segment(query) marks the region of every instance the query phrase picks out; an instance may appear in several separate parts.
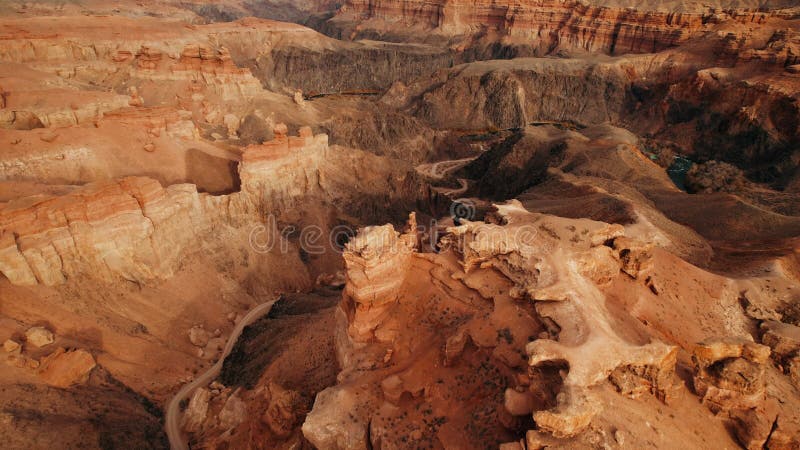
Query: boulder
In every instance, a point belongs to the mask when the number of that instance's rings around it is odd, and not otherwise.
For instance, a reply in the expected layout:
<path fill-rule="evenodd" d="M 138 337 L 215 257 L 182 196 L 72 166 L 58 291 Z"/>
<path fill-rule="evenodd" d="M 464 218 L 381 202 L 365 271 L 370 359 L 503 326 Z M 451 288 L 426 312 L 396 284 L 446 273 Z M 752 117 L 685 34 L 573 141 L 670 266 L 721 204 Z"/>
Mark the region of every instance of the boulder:
<path fill-rule="evenodd" d="M 218 416 L 220 426 L 224 429 L 233 429 L 243 422 L 247 416 L 247 408 L 244 402 L 238 395 L 238 391 L 235 392 L 228 398 Z"/>
<path fill-rule="evenodd" d="M 298 392 L 285 389 L 271 382 L 264 395 L 268 397 L 268 406 L 262 416 L 262 420 L 270 429 L 273 433 L 279 437 L 286 437 L 290 435 L 306 411 L 302 398 Z"/>
<path fill-rule="evenodd" d="M 73 385 L 86 383 L 92 370 L 96 365 L 95 359 L 88 351 L 81 349 L 67 351 L 63 348 L 58 348 L 55 352 L 45 357 L 40 361 L 39 374 L 40 378 L 49 385 L 61 388 L 66 388 Z"/>
<path fill-rule="evenodd" d="M 748 450 L 759 450 L 763 448 L 769 437 L 776 419 L 778 412 L 778 408 L 774 401 L 770 401 L 751 409 L 735 411 L 731 415 L 734 425 L 734 434 L 742 446 Z"/>
<path fill-rule="evenodd" d="M 188 334 L 190 342 L 194 345 L 198 347 L 204 347 L 208 344 L 210 337 L 209 332 L 205 330 L 202 326 L 196 325 L 189 329 Z"/>
<path fill-rule="evenodd" d="M 53 333 L 49 330 L 43 327 L 37 327 L 32 327 L 27 330 L 25 334 L 26 338 L 26 342 L 37 347 L 43 347 L 53 343 L 55 339 Z"/>
<path fill-rule="evenodd" d="M 371 409 L 358 408 L 362 392 L 355 392 L 335 386 L 325 389 L 317 395 L 311 412 L 307 415 L 302 427 L 303 436 L 316 448 L 330 450 L 365 450 L 369 448 L 369 417 Z"/>
<path fill-rule="evenodd" d="M 5 352 L 9 353 L 17 351 L 20 349 L 20 344 L 17 342 L 11 339 L 7 339 L 3 344 L 3 348 Z"/>
<path fill-rule="evenodd" d="M 205 420 L 208 410 L 210 395 L 210 390 L 200 387 L 194 391 L 187 407 L 184 413 L 183 420 L 183 427 L 185 431 L 192 432 L 198 431 Z"/>

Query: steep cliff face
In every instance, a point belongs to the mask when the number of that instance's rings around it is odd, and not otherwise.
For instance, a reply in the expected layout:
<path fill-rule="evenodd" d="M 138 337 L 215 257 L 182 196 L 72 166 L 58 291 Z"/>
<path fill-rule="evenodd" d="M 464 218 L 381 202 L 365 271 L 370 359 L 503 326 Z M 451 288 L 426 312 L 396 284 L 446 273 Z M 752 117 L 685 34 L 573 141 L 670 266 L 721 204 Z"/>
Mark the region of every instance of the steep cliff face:
<path fill-rule="evenodd" d="M 321 232 L 334 226 L 330 215 L 367 222 L 379 218 L 392 219 L 425 198 L 425 192 L 410 166 L 395 163 L 370 154 L 349 149 L 329 148 L 326 135 L 313 135 L 309 127 L 301 128 L 299 136 L 287 137 L 285 124 L 276 128 L 275 140 L 246 148 L 240 168 L 241 191 L 228 195 L 199 194 L 194 185 L 185 184 L 163 187 L 155 180 L 143 176 L 94 183 L 61 197 L 47 198 L 21 198 L 0 207 L 0 271 L 15 285 L 56 285 L 79 275 L 110 283 L 120 278 L 139 283 L 172 277 L 179 266 L 180 260 L 197 240 L 213 239 L 213 228 L 225 225 L 240 228 L 257 225 L 267 214 L 309 225 L 321 226 Z M 317 206 L 296 210 L 310 200 Z"/>
<path fill-rule="evenodd" d="M 407 210 L 415 208 L 427 199 L 427 189 L 410 164 L 394 158 L 377 156 L 367 152 L 339 146 L 328 146 L 328 136 L 323 134 L 313 135 L 310 128 L 304 127 L 299 130 L 299 136 L 286 136 L 284 128 L 276 128 L 275 139 L 260 145 L 249 146 L 245 150 L 240 171 L 243 195 L 260 210 L 266 213 L 285 212 L 289 217 L 314 216 L 316 208 L 306 206 L 310 200 L 321 205 L 320 211 L 332 208 L 343 217 L 365 223 L 371 222 L 377 217 L 386 217 L 392 220 L 401 220 Z M 328 229 L 336 224 L 330 223 L 315 223 Z"/>
<path fill-rule="evenodd" d="M 683 145 L 698 161 L 723 160 L 738 166 L 753 180 L 773 185 L 781 189 L 791 184 L 796 177 L 800 156 L 800 149 L 797 144 L 800 137 L 800 79 L 789 74 L 763 72 L 750 76 L 729 68 L 712 68 L 699 71 L 693 76 L 670 86 L 659 107 L 652 106 L 639 112 L 646 122 L 653 119 L 661 125 L 649 129 L 655 136 Z M 626 120 L 633 124 L 633 119 Z"/>
<path fill-rule="evenodd" d="M 211 224 L 203 225 L 200 200 L 193 186 L 175 186 L 165 189 L 153 180 L 145 178 L 129 178 L 116 182 L 97 183 L 62 198 L 39 200 L 31 199 L 7 205 L 2 209 L 3 248 L 2 271 L 13 284 L 61 284 L 68 278 L 83 273 L 111 281 L 116 275 L 134 281 L 172 276 L 179 257 L 195 235 L 203 234 Z"/>
<path fill-rule="evenodd" d="M 453 66 L 455 59 L 454 53 L 446 49 L 418 45 L 368 42 L 359 42 L 355 45 L 340 43 L 336 47 L 316 50 L 307 48 L 303 45 L 277 48 L 257 60 L 255 72 L 269 86 L 275 88 L 283 85 L 301 89 L 309 95 L 344 92 L 382 91 L 398 80 L 410 80 L 428 73 L 432 68 Z M 324 67 L 326 71 L 320 71 L 319 67 Z M 365 71 L 363 67 L 370 67 L 369 71 Z M 333 72 L 337 76 L 329 76 Z"/>
<path fill-rule="evenodd" d="M 447 72 L 439 72 L 431 78 L 421 94 L 412 103 L 411 112 L 436 127 L 475 130 L 519 128 L 533 121 L 573 121 L 585 123 L 617 122 L 625 103 L 630 79 L 622 64 L 592 63 L 579 60 L 539 59 L 518 58 L 513 60 L 477 62 L 457 67 Z"/>
<path fill-rule="evenodd" d="M 436 129 L 462 129 L 476 132 L 520 128 L 539 122 L 560 122 L 564 125 L 589 125 L 608 122 L 679 148 L 682 153 L 700 161 L 715 159 L 727 161 L 740 167 L 752 179 L 781 189 L 794 183 L 799 160 L 795 143 L 798 139 L 798 77 L 783 65 L 793 62 L 793 51 L 788 39 L 781 46 L 744 46 L 728 53 L 711 53 L 725 45 L 725 39 L 710 39 L 692 45 L 693 51 L 669 50 L 657 54 L 583 59 L 535 58 L 483 61 L 459 65 L 416 80 L 403 90 L 390 90 L 384 97 L 385 103 L 396 105 Z"/>
<path fill-rule="evenodd" d="M 414 0 L 380 1 L 362 0 L 350 0 L 340 9 L 335 21 L 360 23 L 356 29 L 399 29 L 405 26 L 412 26 L 447 35 L 462 35 L 491 31 L 513 40 L 526 41 L 541 54 L 551 52 L 556 49 L 576 49 L 613 54 L 656 52 L 679 44 L 708 30 L 708 25 L 729 20 L 754 23 L 761 22 L 769 16 L 769 12 L 749 12 L 740 5 L 720 5 L 716 9 L 711 5 L 676 3 L 672 5 L 650 4 L 636 5 L 603 2 L 599 5 L 588 2 L 541 0 L 528 0 L 511 4 L 499 2 L 464 0 L 440 0 L 429 2 Z M 789 6 L 789 2 L 778 2 L 772 7 Z"/>

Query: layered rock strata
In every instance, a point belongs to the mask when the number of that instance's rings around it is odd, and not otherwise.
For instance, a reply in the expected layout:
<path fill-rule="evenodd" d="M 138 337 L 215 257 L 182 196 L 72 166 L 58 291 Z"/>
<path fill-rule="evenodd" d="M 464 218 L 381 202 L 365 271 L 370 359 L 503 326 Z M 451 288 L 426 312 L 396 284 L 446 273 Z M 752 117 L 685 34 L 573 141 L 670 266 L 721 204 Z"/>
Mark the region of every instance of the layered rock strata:
<path fill-rule="evenodd" d="M 681 43 L 708 30 L 710 25 L 727 21 L 759 23 L 771 16 L 771 12 L 755 12 L 751 10 L 696 5 L 650 6 L 645 4 L 637 8 L 615 2 L 598 4 L 593 2 L 530 0 L 509 4 L 490 2 L 451 0 L 440 0 L 429 2 L 414 0 L 382 1 L 362 0 L 350 0 L 339 10 L 337 19 L 343 22 L 353 21 L 368 29 L 397 29 L 403 26 L 414 26 L 447 35 L 461 35 L 490 31 L 515 39 L 534 41 L 537 47 L 546 52 L 558 47 L 609 53 L 641 53 L 656 52 Z M 771 8 L 788 7 L 790 2 L 776 2 Z"/>
<path fill-rule="evenodd" d="M 14 284 L 28 285 L 35 284 L 56 285 L 80 274 L 108 282 L 119 277 L 136 282 L 170 278 L 178 268 L 182 257 L 193 244 L 224 223 L 238 228 L 247 223 L 256 224 L 263 220 L 258 214 L 281 214 L 306 198 L 318 198 L 367 218 L 381 209 L 382 200 L 366 198 L 350 201 L 351 196 L 364 195 L 347 190 L 357 173 L 343 171 L 341 165 L 370 167 L 375 156 L 329 149 L 326 135 L 312 135 L 310 127 L 301 128 L 299 137 L 287 137 L 285 124 L 276 127 L 275 140 L 245 149 L 239 171 L 242 183 L 241 192 L 220 196 L 198 193 L 195 185 L 185 184 L 163 187 L 157 181 L 144 177 L 134 177 L 93 183 L 60 197 L 28 197 L 4 204 L 0 210 L 0 243 L 0 271 Z M 360 177 L 367 183 L 395 184 L 394 195 L 402 201 L 413 202 L 417 193 L 403 171 L 384 166 L 385 170 Z"/>

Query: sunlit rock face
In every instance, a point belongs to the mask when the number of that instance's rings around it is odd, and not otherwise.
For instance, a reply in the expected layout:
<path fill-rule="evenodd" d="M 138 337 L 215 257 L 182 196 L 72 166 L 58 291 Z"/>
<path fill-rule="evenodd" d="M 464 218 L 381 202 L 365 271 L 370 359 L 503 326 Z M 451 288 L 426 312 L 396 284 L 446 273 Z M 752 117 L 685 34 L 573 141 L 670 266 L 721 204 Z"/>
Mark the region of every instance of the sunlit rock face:
<path fill-rule="evenodd" d="M 525 1 L 511 6 L 489 2 L 443 0 L 436 2 L 398 1 L 391 2 L 349 1 L 346 6 L 345 14 L 364 19 L 380 19 L 391 23 L 395 21 L 411 25 L 418 25 L 451 34 L 465 34 L 486 29 L 497 31 L 512 37 L 545 41 L 540 45 L 545 48 L 560 45 L 594 51 L 613 52 L 647 52 L 658 51 L 681 42 L 703 27 L 703 17 L 698 14 L 672 14 L 664 12 L 642 12 L 616 7 L 557 1 Z"/>
<path fill-rule="evenodd" d="M 337 20 L 363 23 L 356 32 L 389 30 L 397 32 L 404 26 L 416 27 L 444 35 L 454 36 L 482 33 L 496 33 L 512 42 L 532 42 L 533 47 L 545 52 L 556 48 L 582 50 L 611 54 L 657 52 L 680 44 L 709 30 L 713 24 L 726 22 L 741 23 L 760 23 L 777 14 L 770 12 L 754 12 L 755 4 L 724 9 L 707 4 L 702 5 L 691 2 L 674 2 L 670 5 L 648 4 L 633 6 L 620 2 L 591 2 L 532 0 L 510 3 L 464 0 L 439 0 L 431 2 L 412 0 L 378 1 L 366 0 L 350 0 L 339 10 Z M 790 7 L 790 2 L 777 2 L 773 7 Z"/>
<path fill-rule="evenodd" d="M 25 198 L 7 204 L 0 212 L 3 245 L 0 269 L 12 284 L 27 285 L 37 284 L 56 285 L 65 282 L 67 278 L 83 275 L 107 282 L 120 278 L 136 282 L 171 278 L 179 267 L 181 258 L 199 241 L 214 239 L 214 229 L 223 226 L 244 228 L 260 222 L 264 214 L 285 212 L 312 199 L 351 204 L 346 209 L 355 209 L 358 204 L 369 205 L 370 200 L 346 200 L 362 193 L 346 189 L 353 173 L 342 171 L 344 165 L 366 164 L 379 159 L 362 154 L 345 154 L 348 150 L 329 148 L 327 134 L 313 135 L 310 127 L 301 127 L 298 136 L 288 136 L 284 124 L 275 127 L 273 140 L 245 148 L 239 168 L 240 192 L 218 196 L 197 192 L 195 185 L 185 184 L 164 187 L 155 180 L 144 177 L 131 177 L 118 180 L 93 183 L 64 196 L 49 198 Z M 361 181 L 383 187 L 395 183 L 393 197 L 401 201 L 412 201 L 417 193 L 403 183 L 403 168 L 370 166 L 371 174 L 361 177 Z M 368 216 L 372 207 L 356 212 Z"/>
<path fill-rule="evenodd" d="M 200 200 L 193 186 L 178 186 L 165 189 L 152 179 L 140 178 L 128 178 L 117 182 L 99 183 L 64 197 L 3 208 L 4 242 L 3 272 L 11 282 L 18 284 L 58 284 L 79 273 L 91 273 L 103 279 L 121 276 L 131 280 L 143 280 L 172 274 L 180 252 L 203 228 L 195 230 L 195 225 L 202 227 Z"/>
<path fill-rule="evenodd" d="M 737 281 L 718 277 L 678 260 L 666 261 L 660 252 L 626 234 L 623 227 L 589 220 L 567 219 L 529 212 L 517 201 L 498 206 L 486 222 L 470 222 L 450 229 L 440 240 L 440 253 L 424 253 L 417 249 L 418 235 L 413 215 L 402 234 L 389 225 L 362 229 L 345 251 L 347 285 L 338 312 L 337 349 L 342 370 L 336 385 L 320 393 L 302 428 L 305 437 L 319 448 L 366 448 L 404 436 L 417 445 L 447 446 L 452 441 L 472 448 L 509 438 L 517 427 L 532 426 L 526 437 L 529 446 L 591 443 L 595 430 L 608 426 L 619 427 L 620 433 L 635 432 L 608 403 L 609 395 L 662 404 L 658 407 L 707 417 L 704 405 L 688 405 L 680 399 L 691 394 L 675 375 L 676 367 L 694 370 L 686 355 L 693 351 L 700 369 L 693 386 L 709 405 L 724 404 L 739 411 L 764 404 L 764 366 L 770 349 L 755 343 L 709 344 L 671 338 L 668 324 L 651 325 L 636 310 L 651 302 L 663 303 L 662 280 L 688 274 L 735 289 Z M 715 362 L 743 356 L 757 366 L 752 386 L 722 379 Z M 700 323 L 689 325 L 701 337 L 713 329 L 734 331 L 715 321 L 728 314 L 741 314 L 734 305 L 713 308 Z M 737 439 L 767 439 L 753 424 L 744 423 Z M 683 299 L 697 305 L 710 303 L 719 294 L 696 292 Z M 432 420 L 428 426 L 417 425 L 419 419 Z M 727 392 L 743 392 L 741 401 Z M 472 383 L 492 379 L 479 388 Z M 632 306 L 633 310 L 618 309 L 621 304 Z"/>

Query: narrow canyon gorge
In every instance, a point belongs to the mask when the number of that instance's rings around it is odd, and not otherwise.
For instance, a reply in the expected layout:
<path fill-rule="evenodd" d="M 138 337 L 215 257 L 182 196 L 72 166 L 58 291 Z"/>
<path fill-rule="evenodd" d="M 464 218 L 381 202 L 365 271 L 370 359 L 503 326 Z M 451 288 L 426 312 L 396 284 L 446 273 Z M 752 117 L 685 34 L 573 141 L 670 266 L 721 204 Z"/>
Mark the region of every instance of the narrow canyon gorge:
<path fill-rule="evenodd" d="M 160 0 L 11 0 L 0 2 L 0 403 L 0 449 L 283 449 L 358 450 L 451 449 L 799 449 L 800 434 L 800 2 L 794 0 Z"/>

